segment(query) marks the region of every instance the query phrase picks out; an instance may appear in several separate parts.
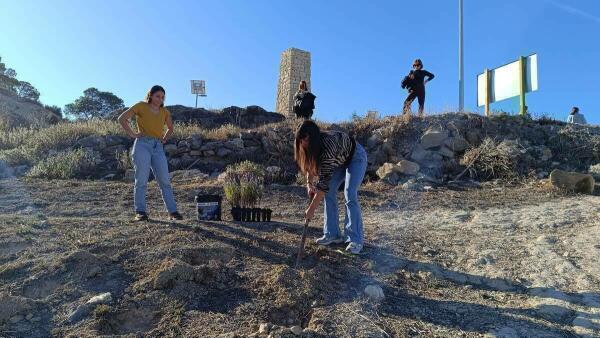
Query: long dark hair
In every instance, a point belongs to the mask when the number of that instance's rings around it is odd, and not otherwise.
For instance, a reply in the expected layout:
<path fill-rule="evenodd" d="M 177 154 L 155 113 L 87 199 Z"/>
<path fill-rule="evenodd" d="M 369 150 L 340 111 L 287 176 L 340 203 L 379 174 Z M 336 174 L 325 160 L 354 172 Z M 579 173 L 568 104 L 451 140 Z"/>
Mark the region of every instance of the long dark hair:
<path fill-rule="evenodd" d="M 155 93 L 161 91 L 165 96 L 166 94 L 166 93 L 163 87 L 159 85 L 155 85 L 151 87 L 146 96 L 145 102 L 150 103 L 151 103 L 152 97 Z M 164 105 L 164 100 L 163 102 L 160 107 L 163 107 Z"/>
<path fill-rule="evenodd" d="M 300 90 L 308 91 L 307 81 L 303 80 L 299 83 L 299 89 L 297 90 L 302 91 Z"/>
<path fill-rule="evenodd" d="M 320 165 L 321 145 L 321 133 L 320 129 L 316 123 L 310 120 L 306 120 L 300 124 L 295 134 L 295 142 L 294 153 L 296 162 L 303 174 L 309 173 L 315 176 L 318 174 L 318 169 Z M 301 144 L 302 140 L 308 137 L 308 146 L 305 150 Z"/>

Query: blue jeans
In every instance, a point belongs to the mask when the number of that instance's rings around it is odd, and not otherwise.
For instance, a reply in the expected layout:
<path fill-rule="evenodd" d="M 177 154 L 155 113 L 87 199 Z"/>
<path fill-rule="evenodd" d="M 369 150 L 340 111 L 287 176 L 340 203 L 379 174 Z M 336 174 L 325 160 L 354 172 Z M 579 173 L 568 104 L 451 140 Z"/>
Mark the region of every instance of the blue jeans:
<path fill-rule="evenodd" d="M 339 219 L 339 215 L 337 199 L 337 192 L 342 182 L 346 181 L 344 191 L 346 212 L 345 221 L 345 239 L 355 243 L 362 244 L 364 235 L 360 206 L 358 200 L 358 190 L 363 180 L 367 166 L 367 155 L 363 147 L 357 143 L 354 154 L 351 161 L 347 167 L 343 166 L 336 169 L 333 174 L 329 184 L 329 192 L 325 195 L 324 208 L 325 206 L 324 229 L 324 236 L 332 238 L 340 238 Z"/>
<path fill-rule="evenodd" d="M 135 172 L 134 197 L 135 212 L 146 212 L 146 193 L 150 170 L 151 168 L 155 178 L 159 185 L 164 203 L 168 212 L 172 213 L 177 211 L 177 208 L 170 182 L 167 159 L 162 144 L 159 139 L 148 137 L 142 137 L 136 139 L 133 146 L 132 156 Z"/>

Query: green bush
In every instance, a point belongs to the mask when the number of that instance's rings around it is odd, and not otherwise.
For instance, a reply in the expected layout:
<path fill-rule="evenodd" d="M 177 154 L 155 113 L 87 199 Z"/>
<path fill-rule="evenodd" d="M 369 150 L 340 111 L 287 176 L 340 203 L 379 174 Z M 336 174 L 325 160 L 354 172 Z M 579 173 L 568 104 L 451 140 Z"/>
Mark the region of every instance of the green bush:
<path fill-rule="evenodd" d="M 47 158 L 37 164 L 28 172 L 27 176 L 39 178 L 58 179 L 85 178 L 93 170 L 96 164 L 96 158 L 92 152 L 81 149 L 74 150 L 63 152 Z"/>

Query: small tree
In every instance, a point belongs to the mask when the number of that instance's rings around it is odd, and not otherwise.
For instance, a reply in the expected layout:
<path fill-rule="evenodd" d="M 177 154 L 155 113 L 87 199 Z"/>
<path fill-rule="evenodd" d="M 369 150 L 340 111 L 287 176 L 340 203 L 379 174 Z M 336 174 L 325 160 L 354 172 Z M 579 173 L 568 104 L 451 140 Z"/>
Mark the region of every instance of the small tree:
<path fill-rule="evenodd" d="M 19 97 L 37 102 L 39 100 L 40 92 L 32 85 L 28 82 L 24 81 L 20 81 L 17 86 L 16 88 L 17 94 Z"/>
<path fill-rule="evenodd" d="M 62 118 L 62 109 L 59 107 L 55 105 L 45 105 L 44 107 L 49 111 L 53 113 L 55 115 Z"/>
<path fill-rule="evenodd" d="M 82 119 L 103 118 L 107 117 L 113 111 L 124 108 L 123 100 L 110 92 L 102 92 L 95 88 L 89 88 L 84 91 L 84 95 L 79 98 L 72 103 L 66 105 L 64 110 L 66 114 Z"/>

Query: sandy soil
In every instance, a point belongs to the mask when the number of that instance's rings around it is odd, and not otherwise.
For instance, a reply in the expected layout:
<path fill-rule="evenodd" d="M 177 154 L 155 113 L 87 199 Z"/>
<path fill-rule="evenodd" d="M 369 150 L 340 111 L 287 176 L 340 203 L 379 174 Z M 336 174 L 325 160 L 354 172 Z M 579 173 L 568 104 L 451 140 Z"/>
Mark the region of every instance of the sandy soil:
<path fill-rule="evenodd" d="M 293 268 L 306 198 L 301 187 L 271 186 L 262 204 L 275 209 L 274 223 L 195 222 L 193 197 L 198 191 L 219 192 L 214 181 L 174 181 L 176 196 L 186 220 L 174 223 L 166 221 L 156 184 L 150 184 L 149 209 L 153 221 L 145 223 L 130 222 L 132 205 L 131 184 L 121 182 L 14 180 L 0 180 L 0 336 L 21 337 L 125 335 L 130 336 L 241 337 L 294 336 L 289 327 L 300 326 L 302 337 L 541 337 L 600 336 L 600 204 L 597 196 L 571 196 L 554 192 L 535 182 L 513 187 L 490 184 L 478 189 L 446 189 L 417 192 L 369 184 L 361 191 L 367 241 L 364 255 L 353 256 L 314 245 L 311 239 L 319 236 L 322 218 L 315 219 L 311 225 L 305 258 L 300 269 Z M 386 297 L 379 302 L 368 299 L 362 290 L 372 284 L 381 286 Z M 91 298 L 110 291 L 111 297 L 105 304 L 84 305 Z"/>

